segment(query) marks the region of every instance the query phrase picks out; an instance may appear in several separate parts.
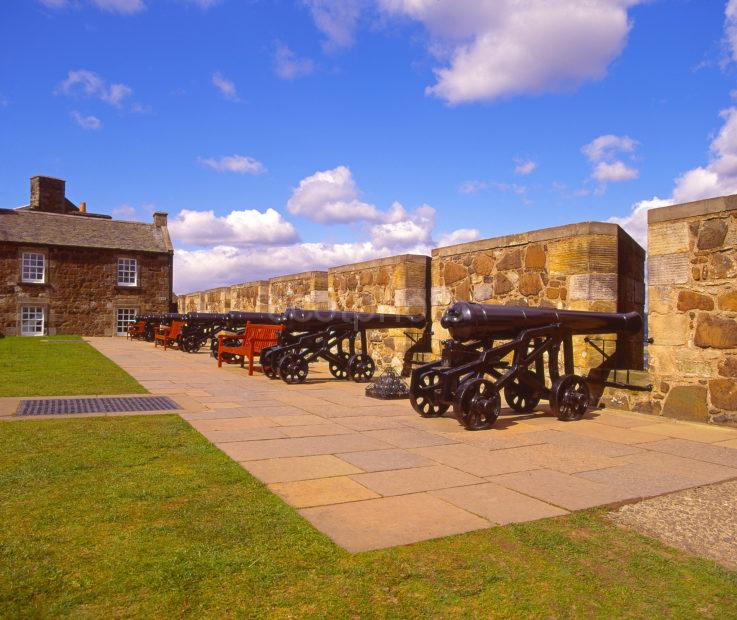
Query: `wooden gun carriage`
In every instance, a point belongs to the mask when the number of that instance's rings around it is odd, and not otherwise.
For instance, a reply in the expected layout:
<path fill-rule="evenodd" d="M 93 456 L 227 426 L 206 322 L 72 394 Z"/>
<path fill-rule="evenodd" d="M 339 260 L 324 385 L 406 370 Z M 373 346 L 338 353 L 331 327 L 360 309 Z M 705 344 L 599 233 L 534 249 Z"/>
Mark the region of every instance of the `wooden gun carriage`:
<path fill-rule="evenodd" d="M 635 334 L 643 328 L 642 317 L 637 313 L 606 313 L 478 304 L 467 302 L 457 302 L 447 309 L 440 324 L 450 332 L 451 339 L 444 341 L 441 359 L 414 369 L 411 376 L 410 399 L 413 407 L 422 417 L 440 417 L 452 406 L 454 415 L 469 430 L 487 429 L 493 425 L 500 413 L 502 393 L 510 407 L 517 412 L 532 412 L 542 399 L 548 400 L 552 411 L 559 419 L 567 421 L 580 419 L 589 407 L 590 393 L 586 379 L 574 373 L 572 336 L 612 333 Z M 562 374 L 559 357 L 562 351 Z"/>

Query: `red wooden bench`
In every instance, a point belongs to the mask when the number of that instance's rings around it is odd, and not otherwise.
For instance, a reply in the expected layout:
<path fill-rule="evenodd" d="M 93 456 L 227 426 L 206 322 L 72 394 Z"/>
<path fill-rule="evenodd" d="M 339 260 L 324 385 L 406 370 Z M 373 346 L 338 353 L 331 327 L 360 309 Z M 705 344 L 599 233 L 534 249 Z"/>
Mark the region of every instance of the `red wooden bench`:
<path fill-rule="evenodd" d="M 173 320 L 170 327 L 160 326 L 159 333 L 155 335 L 155 347 L 162 343 L 165 351 L 168 348 L 179 348 L 178 337 L 180 334 L 183 321 Z"/>
<path fill-rule="evenodd" d="M 278 341 L 278 336 L 283 326 L 252 324 L 248 321 L 245 331 L 242 335 L 222 334 L 218 335 L 218 367 L 222 367 L 224 353 L 241 356 L 240 366 L 244 367 L 246 356 L 249 361 L 248 374 L 253 375 L 255 357 L 260 353 L 263 348 L 276 345 Z M 241 341 L 235 345 L 225 345 L 224 340 Z M 258 369 L 262 370 L 259 365 Z"/>
<path fill-rule="evenodd" d="M 137 321 L 134 323 L 129 324 L 127 332 L 127 339 L 135 339 L 140 338 L 144 336 L 145 328 L 145 321 Z"/>

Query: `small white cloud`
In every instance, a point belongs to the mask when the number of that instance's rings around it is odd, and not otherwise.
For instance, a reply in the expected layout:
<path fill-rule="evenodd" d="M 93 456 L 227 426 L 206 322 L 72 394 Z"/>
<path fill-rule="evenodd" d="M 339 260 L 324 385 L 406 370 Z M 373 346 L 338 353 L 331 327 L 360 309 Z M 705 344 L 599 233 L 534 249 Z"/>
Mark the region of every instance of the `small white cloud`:
<path fill-rule="evenodd" d="M 146 8 L 144 2 L 141 0 L 92 0 L 92 3 L 102 10 L 124 14 L 132 14 L 143 10 Z"/>
<path fill-rule="evenodd" d="M 112 215 L 118 219 L 122 219 L 130 221 L 134 221 L 138 219 L 136 209 L 131 204 L 125 203 L 116 208 L 112 209 Z"/>
<path fill-rule="evenodd" d="M 488 188 L 489 186 L 488 182 L 479 180 L 469 180 L 464 182 L 460 185 L 458 189 L 459 193 L 467 195 L 471 194 L 475 194 Z"/>
<path fill-rule="evenodd" d="M 125 99 L 133 93 L 130 87 L 121 83 L 109 83 L 96 73 L 85 69 L 69 71 L 67 77 L 57 88 L 55 93 L 70 96 L 83 96 L 97 99 L 119 108 Z"/>
<path fill-rule="evenodd" d="M 314 64 L 312 60 L 307 58 L 298 58 L 290 48 L 280 42 L 277 46 L 274 58 L 274 69 L 277 75 L 282 79 L 291 80 L 311 74 L 314 70 Z"/>
<path fill-rule="evenodd" d="M 240 155 L 232 155 L 230 156 L 224 156 L 217 159 L 213 158 L 198 158 L 199 163 L 203 165 L 219 172 L 232 172 L 242 174 L 251 174 L 255 175 L 264 173 L 267 170 L 261 162 L 251 157 Z"/>
<path fill-rule="evenodd" d="M 353 44 L 356 27 L 365 0 L 304 0 L 311 13 L 315 25 L 325 37 L 323 48 L 329 52 L 348 47 Z"/>
<path fill-rule="evenodd" d="M 732 60 L 737 61 L 737 0 L 728 0 L 725 10 L 725 35 L 728 47 L 729 47 Z"/>
<path fill-rule="evenodd" d="M 595 167 L 592 173 L 593 178 L 602 182 L 617 182 L 635 179 L 639 176 L 639 170 L 628 166 L 619 160 L 613 162 L 599 162 Z"/>
<path fill-rule="evenodd" d="M 642 247 L 647 247 L 647 213 L 650 209 L 673 205 L 673 201 L 669 199 L 661 199 L 657 197 L 653 197 L 652 199 L 640 201 L 633 206 L 630 215 L 623 217 L 611 217 L 608 221 L 612 223 L 618 224 L 636 240 Z"/>
<path fill-rule="evenodd" d="M 360 193 L 349 168 L 345 166 L 339 166 L 331 170 L 319 171 L 301 180 L 297 188 L 293 189 L 292 195 L 287 204 L 288 211 L 294 215 L 300 215 L 320 224 L 331 224 L 361 221 L 376 221 L 382 218 L 380 212 L 375 206 L 360 200 Z"/>
<path fill-rule="evenodd" d="M 77 110 L 70 113 L 72 117 L 77 124 L 84 129 L 89 130 L 98 130 L 102 127 L 102 123 L 100 119 L 93 115 L 87 115 L 87 116 L 80 114 Z"/>
<path fill-rule="evenodd" d="M 612 159 L 619 153 L 633 153 L 639 143 L 628 136 L 619 136 L 611 134 L 606 134 L 596 138 L 591 142 L 583 146 L 581 150 L 591 162 L 595 162 Z"/>
<path fill-rule="evenodd" d="M 212 83 L 225 99 L 236 102 L 240 100 L 234 82 L 226 78 L 223 74 L 218 71 L 212 75 Z"/>
<path fill-rule="evenodd" d="M 480 237 L 480 233 L 478 229 L 467 229 L 459 229 L 446 233 L 440 235 L 437 241 L 438 246 L 442 247 L 464 243 L 476 240 Z"/>
<path fill-rule="evenodd" d="M 195 245 L 211 245 L 220 244 L 238 247 L 258 245 L 282 245 L 295 243 L 299 237 L 293 225 L 284 219 L 282 215 L 273 209 L 267 209 L 264 213 L 254 209 L 231 211 L 226 217 L 216 216 L 213 210 L 204 211 L 182 210 L 169 225 L 170 234 L 177 242 Z"/>
<path fill-rule="evenodd" d="M 514 170 L 517 175 L 525 176 L 530 174 L 538 167 L 537 163 L 531 160 L 524 160 L 516 159 L 515 161 L 516 165 Z"/>

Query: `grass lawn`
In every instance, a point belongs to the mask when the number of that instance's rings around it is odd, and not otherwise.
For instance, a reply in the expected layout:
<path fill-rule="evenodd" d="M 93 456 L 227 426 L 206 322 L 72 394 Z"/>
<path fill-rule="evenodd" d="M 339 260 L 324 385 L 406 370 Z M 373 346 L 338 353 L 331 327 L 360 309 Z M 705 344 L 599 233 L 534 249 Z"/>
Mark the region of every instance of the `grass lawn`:
<path fill-rule="evenodd" d="M 483 531 L 387 550 L 351 555 L 337 547 L 175 415 L 0 422 L 0 617 L 44 617 L 66 615 L 90 617 L 154 616 L 393 617 L 473 616 L 478 617 L 737 617 L 737 575 L 607 522 L 598 511 Z"/>
<path fill-rule="evenodd" d="M 35 396 L 64 396 L 92 394 L 146 393 L 145 389 L 134 378 L 77 336 L 57 336 L 53 337 L 8 337 L 0 339 L 0 397 Z M 59 342 L 59 340 L 75 340 L 72 342 Z"/>

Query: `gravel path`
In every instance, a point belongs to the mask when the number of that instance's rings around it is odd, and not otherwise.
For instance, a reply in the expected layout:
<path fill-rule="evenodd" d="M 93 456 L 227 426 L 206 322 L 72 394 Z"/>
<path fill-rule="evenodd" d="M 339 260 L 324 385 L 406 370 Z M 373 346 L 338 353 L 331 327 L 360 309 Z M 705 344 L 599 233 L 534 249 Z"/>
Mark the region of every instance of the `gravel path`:
<path fill-rule="evenodd" d="M 624 506 L 617 511 L 610 513 L 610 518 L 620 525 L 630 527 L 660 540 L 670 545 L 700 556 L 709 558 L 729 568 L 737 569 L 737 479 L 726 482 L 682 491 Z"/>

